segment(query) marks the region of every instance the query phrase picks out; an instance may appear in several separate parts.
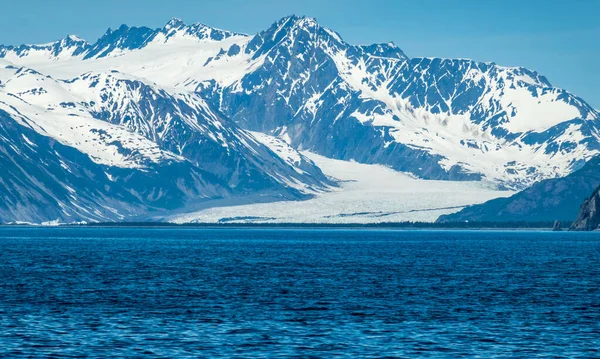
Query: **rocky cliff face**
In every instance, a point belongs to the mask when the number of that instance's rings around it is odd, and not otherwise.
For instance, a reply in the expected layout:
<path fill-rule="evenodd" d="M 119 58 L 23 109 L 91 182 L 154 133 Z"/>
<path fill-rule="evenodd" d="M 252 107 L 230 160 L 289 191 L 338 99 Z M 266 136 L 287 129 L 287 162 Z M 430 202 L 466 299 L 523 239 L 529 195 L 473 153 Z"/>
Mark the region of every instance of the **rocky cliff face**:
<path fill-rule="evenodd" d="M 580 231 L 589 231 L 598 229 L 600 225 L 600 187 L 598 187 L 591 196 L 587 199 L 583 203 L 578 217 L 571 227 L 571 230 Z"/>

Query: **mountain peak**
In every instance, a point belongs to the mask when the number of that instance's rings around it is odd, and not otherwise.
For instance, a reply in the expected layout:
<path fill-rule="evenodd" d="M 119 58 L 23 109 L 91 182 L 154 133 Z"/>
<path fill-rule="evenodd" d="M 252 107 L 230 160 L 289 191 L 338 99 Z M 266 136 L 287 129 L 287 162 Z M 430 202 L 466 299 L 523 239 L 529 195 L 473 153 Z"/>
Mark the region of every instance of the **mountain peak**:
<path fill-rule="evenodd" d="M 233 36 L 245 36 L 244 34 L 236 33 L 229 31 L 218 29 L 199 22 L 190 25 L 186 25 L 180 18 L 173 18 L 161 29 L 156 30 L 162 33 L 169 39 L 177 35 L 190 36 L 202 40 L 220 41 Z"/>
<path fill-rule="evenodd" d="M 175 17 L 173 17 L 165 26 L 164 28 L 168 30 L 169 29 L 175 28 L 179 28 L 183 26 L 185 26 L 185 24 L 182 19 Z"/>
<path fill-rule="evenodd" d="M 104 57 L 107 56 L 116 50 L 132 50 L 142 48 L 155 36 L 156 32 L 148 27 L 130 27 L 124 24 L 116 30 L 108 29 L 106 33 L 91 46 L 90 50 L 86 54 L 85 59 Z"/>
<path fill-rule="evenodd" d="M 393 58 L 402 59 L 408 59 L 408 58 L 401 49 L 392 42 L 381 44 L 363 45 L 357 46 L 361 49 L 367 53 L 372 56 Z"/>
<path fill-rule="evenodd" d="M 64 40 L 67 40 L 73 42 L 86 42 L 86 40 L 85 40 L 80 37 L 76 35 L 70 34 L 65 37 Z"/>
<path fill-rule="evenodd" d="M 317 21 L 316 18 L 304 16 L 290 15 L 281 19 L 277 24 L 280 25 L 288 25 L 289 27 L 302 28 L 314 28 L 321 27 Z"/>
<path fill-rule="evenodd" d="M 124 24 L 121 24 L 118 28 L 114 30 L 110 27 L 107 29 L 103 36 L 101 36 L 99 40 L 100 40 L 105 37 L 112 35 L 115 33 L 120 32 L 125 32 L 130 29 L 128 25 Z"/>
<path fill-rule="evenodd" d="M 310 17 L 302 16 L 298 18 L 296 22 L 297 26 L 306 27 L 315 27 L 320 26 L 317 21 L 316 18 L 312 17 Z"/>

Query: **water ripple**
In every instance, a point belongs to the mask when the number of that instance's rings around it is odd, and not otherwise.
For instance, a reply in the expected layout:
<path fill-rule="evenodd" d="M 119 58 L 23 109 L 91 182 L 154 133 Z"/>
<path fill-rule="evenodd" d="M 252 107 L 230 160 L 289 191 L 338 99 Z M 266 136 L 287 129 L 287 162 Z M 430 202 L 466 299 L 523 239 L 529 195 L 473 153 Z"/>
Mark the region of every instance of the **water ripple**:
<path fill-rule="evenodd" d="M 0 228 L 0 357 L 115 357 L 185 358 L 208 357 L 394 358 L 503 357 L 552 357 L 587 358 L 600 356 L 600 237 L 596 234 L 524 232 L 426 232 L 339 230 L 253 230 L 42 228 Z"/>

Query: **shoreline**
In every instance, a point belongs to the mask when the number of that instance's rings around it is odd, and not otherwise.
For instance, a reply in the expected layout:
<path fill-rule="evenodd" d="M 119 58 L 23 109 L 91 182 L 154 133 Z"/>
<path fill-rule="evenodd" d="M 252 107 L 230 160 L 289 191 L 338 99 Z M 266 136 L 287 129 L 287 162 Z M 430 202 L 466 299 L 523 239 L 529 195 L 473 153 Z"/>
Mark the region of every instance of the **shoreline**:
<path fill-rule="evenodd" d="M 0 224 L 0 228 L 15 228 L 19 227 L 26 228 L 128 228 L 203 229 L 305 229 L 318 229 L 385 230 L 410 230 L 471 231 L 553 231 L 553 223 L 547 222 L 496 222 L 442 223 L 411 222 L 389 223 L 264 223 L 190 223 L 180 224 L 164 222 L 109 222 L 105 223 L 71 224 L 54 224 L 50 225 L 38 224 Z M 568 231 L 571 222 L 566 221 L 569 225 L 564 227 L 561 231 Z"/>

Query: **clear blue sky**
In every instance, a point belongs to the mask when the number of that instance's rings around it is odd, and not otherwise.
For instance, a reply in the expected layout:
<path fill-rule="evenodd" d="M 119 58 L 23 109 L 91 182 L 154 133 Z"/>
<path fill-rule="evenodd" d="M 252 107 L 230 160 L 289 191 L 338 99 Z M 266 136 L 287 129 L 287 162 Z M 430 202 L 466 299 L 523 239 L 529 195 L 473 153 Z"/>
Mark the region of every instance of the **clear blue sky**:
<path fill-rule="evenodd" d="M 92 42 L 109 28 L 115 28 L 122 24 L 161 27 L 172 17 L 182 18 L 186 23 L 201 22 L 217 27 L 247 33 L 254 33 L 266 28 L 281 17 L 292 14 L 316 17 L 321 24 L 337 31 L 349 42 L 358 44 L 393 41 L 411 57 L 430 56 L 471 58 L 480 61 L 493 61 L 502 65 L 528 67 L 546 75 L 553 84 L 564 88 L 582 97 L 596 108 L 600 108 L 600 6 L 600 0 L 407 0 L 294 0 L 55 0 L 23 0 L 3 2 L 0 14 L 0 43 L 11 44 L 50 42 L 67 34 L 76 34 Z"/>

